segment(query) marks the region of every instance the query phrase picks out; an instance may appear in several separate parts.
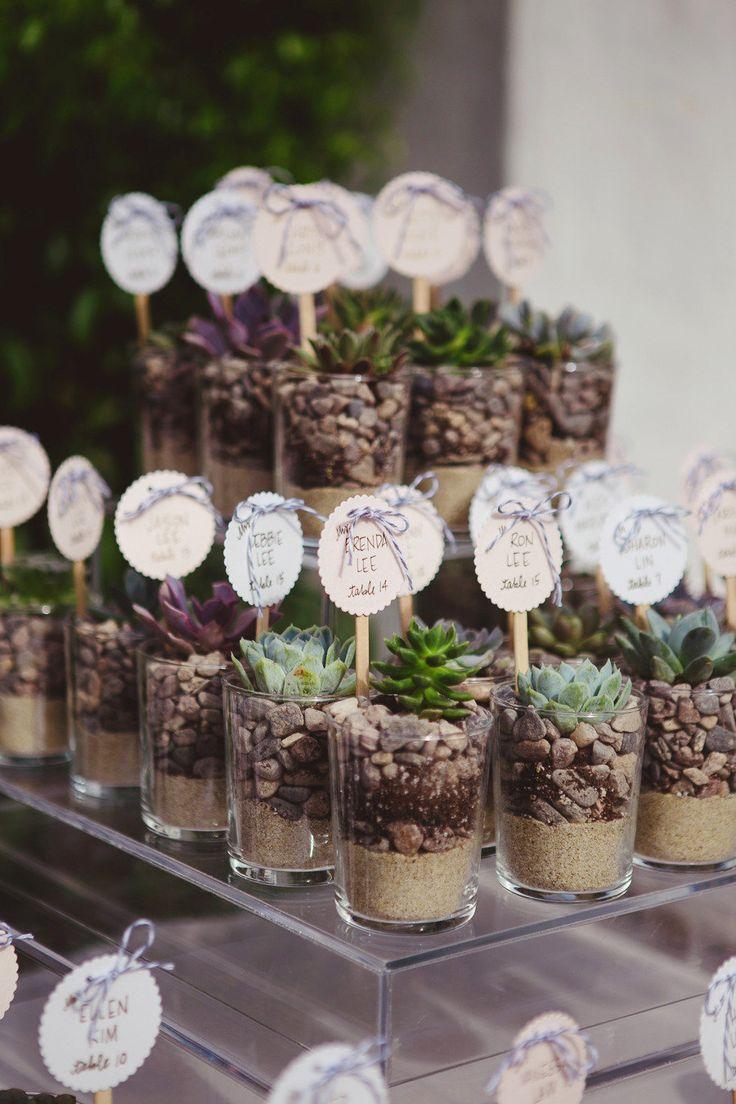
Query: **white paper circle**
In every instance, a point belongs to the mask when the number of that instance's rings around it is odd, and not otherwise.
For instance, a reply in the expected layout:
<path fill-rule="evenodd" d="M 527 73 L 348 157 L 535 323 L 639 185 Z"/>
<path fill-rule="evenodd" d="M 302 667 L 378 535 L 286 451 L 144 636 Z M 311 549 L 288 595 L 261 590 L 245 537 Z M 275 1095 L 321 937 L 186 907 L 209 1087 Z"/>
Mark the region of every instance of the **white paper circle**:
<path fill-rule="evenodd" d="M 240 166 L 229 171 L 216 184 L 216 189 L 226 189 L 238 192 L 253 206 L 258 207 L 265 193 L 274 181 L 266 170 L 251 166 Z"/>
<path fill-rule="evenodd" d="M 736 1012 L 734 984 L 730 979 L 736 976 L 736 957 L 731 957 L 720 966 L 711 979 L 701 1013 L 700 1024 L 700 1049 L 707 1074 L 716 1085 L 725 1090 L 736 1090 L 736 1034 L 734 1018 Z"/>
<path fill-rule="evenodd" d="M 406 504 L 396 507 L 397 500 L 412 494 L 412 489 L 405 485 L 394 485 L 380 492 L 380 496 L 388 505 L 398 509 L 410 523 L 406 533 L 396 536 L 405 558 L 412 581 L 411 589 L 404 583 L 400 596 L 417 594 L 428 586 L 438 573 L 444 558 L 445 540 L 442 519 L 430 500 L 421 499 L 415 504 Z"/>
<path fill-rule="evenodd" d="M 553 488 L 546 477 L 512 465 L 492 464 L 487 467 L 482 480 L 473 497 L 469 512 L 469 526 L 472 543 L 476 545 L 481 530 L 487 519 L 495 510 L 499 503 L 507 499 L 535 497 L 537 501 L 549 494 Z"/>
<path fill-rule="evenodd" d="M 49 459 L 44 449 L 36 438 L 22 429 L 8 426 L 0 426 L 0 528 L 11 528 L 19 525 L 30 519 L 42 506 L 47 494 L 51 472 Z"/>
<path fill-rule="evenodd" d="M 700 492 L 693 504 L 693 519 L 699 550 L 707 566 L 716 574 L 726 577 L 736 575 L 736 490 L 728 488 L 722 484 L 736 483 L 736 471 L 723 470 L 700 485 Z M 707 506 L 709 517 L 701 523 L 700 512 Z M 718 504 L 711 513 L 710 504 L 712 498 Z"/>
<path fill-rule="evenodd" d="M 324 289 L 337 280 L 345 269 L 355 260 L 356 252 L 350 245 L 346 229 L 348 218 L 336 193 L 328 195 L 322 182 L 306 185 L 274 186 L 265 198 L 254 225 L 254 248 L 260 270 L 272 284 L 282 290 L 294 294 L 313 294 Z M 300 208 L 299 203 L 309 204 Z"/>
<path fill-rule="evenodd" d="M 39 1045 L 45 1065 L 54 1078 L 67 1087 L 80 1092 L 96 1092 L 115 1087 L 132 1076 L 148 1057 L 157 1037 L 161 1020 L 161 1001 L 157 984 L 149 970 L 141 969 L 125 974 L 112 983 L 90 1038 L 92 1003 L 69 1000 L 84 990 L 89 978 L 99 976 L 110 970 L 117 960 L 117 955 L 104 955 L 86 961 L 65 976 L 52 992 L 44 1008 L 39 1029 Z"/>
<path fill-rule="evenodd" d="M 105 499 L 99 488 L 100 477 L 89 460 L 81 456 L 72 456 L 63 462 L 54 475 L 49 488 L 47 509 L 50 532 L 54 543 L 62 556 L 71 561 L 82 561 L 92 555 L 100 542 L 104 525 Z M 70 485 L 64 488 L 68 480 Z"/>
<path fill-rule="evenodd" d="M 130 294 L 151 294 L 161 289 L 172 277 L 177 263 L 178 243 L 175 228 L 164 204 L 147 194 L 135 192 L 113 198 L 103 223 L 100 242 L 103 261 L 110 276 L 121 289 Z"/>
<path fill-rule="evenodd" d="M 361 520 L 355 525 L 352 562 L 349 562 L 348 540 L 350 523 L 347 515 L 352 509 L 365 506 L 384 511 L 387 505 L 380 497 L 368 495 L 358 495 L 344 500 L 328 517 L 323 527 L 318 546 L 318 568 L 324 590 L 337 607 L 355 616 L 375 614 L 386 607 L 405 589 L 406 583 L 399 561 L 387 537 L 373 520 Z"/>
<path fill-rule="evenodd" d="M 191 276 L 203 288 L 216 295 L 231 295 L 243 292 L 257 281 L 259 274 L 252 243 L 252 235 L 257 209 L 235 191 L 218 189 L 201 197 L 189 210 L 184 220 L 181 233 L 182 254 Z"/>
<path fill-rule="evenodd" d="M 16 950 L 12 944 L 0 950 L 0 1021 L 4 1017 L 11 1005 L 17 989 L 18 979 L 18 963 Z M 0 933 L 7 933 L 7 929 L 0 927 Z"/>
<path fill-rule="evenodd" d="M 542 1101 L 546 1104 L 580 1104 L 584 1094 L 587 1074 L 569 1081 L 563 1067 L 548 1042 L 541 1042 L 522 1051 L 520 1060 L 505 1070 L 498 1085 L 495 1099 L 500 1104 L 538 1104 Z M 518 1047 L 526 1040 L 543 1032 L 568 1028 L 569 1032 L 565 1037 L 568 1044 L 577 1054 L 581 1067 L 585 1065 L 587 1057 L 586 1042 L 580 1037 L 578 1025 L 569 1015 L 559 1012 L 552 1012 L 537 1017 L 528 1023 L 514 1039 L 513 1046 Z"/>
<path fill-rule="evenodd" d="M 704 445 L 700 445 L 690 451 L 683 462 L 680 474 L 681 482 L 681 501 L 690 508 L 700 496 L 701 490 L 705 483 L 709 482 L 715 474 L 733 469 L 733 463 L 723 454 Z"/>
<path fill-rule="evenodd" d="M 483 232 L 484 250 L 489 267 L 502 284 L 516 288 L 526 285 L 536 273 L 549 247 L 549 242 L 544 220 L 548 204 L 545 197 L 536 190 L 510 186 L 502 189 L 491 197 L 484 219 Z"/>
<path fill-rule="evenodd" d="M 629 473 L 611 471 L 611 466 L 605 460 L 593 460 L 581 465 L 570 477 L 565 487 L 571 498 L 570 508 L 559 512 L 559 523 L 564 540 L 579 570 L 591 571 L 598 567 L 600 534 L 607 517 L 616 504 L 631 493 L 631 478 Z"/>
<path fill-rule="evenodd" d="M 434 284 L 441 286 L 459 280 L 468 272 L 477 259 L 481 246 L 481 220 L 475 205 L 472 201 L 468 201 L 466 212 L 466 236 L 464 245 L 456 260 L 438 275 L 434 277 Z"/>
<path fill-rule="evenodd" d="M 664 599 L 679 583 L 686 569 L 688 549 L 686 533 L 681 520 L 675 519 L 671 523 L 674 534 L 673 538 L 666 537 L 653 520 L 643 518 L 637 539 L 628 542 L 621 552 L 613 537 L 619 525 L 625 521 L 634 509 L 655 509 L 669 504 L 653 495 L 633 495 L 620 502 L 607 516 L 600 534 L 599 552 L 601 569 L 610 588 L 622 600 L 635 605 L 651 605 Z"/>
<path fill-rule="evenodd" d="M 137 517 L 126 520 L 126 516 L 136 510 L 148 497 L 152 491 L 186 483 L 188 478 L 184 473 L 166 470 L 147 473 L 129 486 L 119 501 L 115 515 L 115 535 L 122 554 L 130 565 L 146 577 L 162 581 L 167 575 L 180 579 L 194 571 L 204 560 L 212 547 L 216 530 L 216 519 L 208 505 L 209 500 L 205 489 L 188 481 L 187 490 L 192 497 L 177 494 L 161 499 Z"/>
<path fill-rule="evenodd" d="M 326 1044 L 315 1048 L 290 1063 L 276 1080 L 268 1098 L 269 1104 L 293 1104 L 311 1099 L 311 1092 L 321 1086 L 326 1072 L 353 1054 L 353 1048 L 343 1044 Z M 375 1066 L 336 1076 L 328 1085 L 322 1087 L 319 1093 L 319 1104 L 388 1104 L 388 1091 L 379 1067 Z"/>
<path fill-rule="evenodd" d="M 480 532 L 474 556 L 476 574 L 482 590 L 494 605 L 509 612 L 528 611 L 541 605 L 553 591 L 555 581 L 537 525 L 529 521 L 518 521 L 512 526 L 513 519 L 499 517 L 494 513 L 487 519 Z M 561 569 L 563 553 L 561 536 L 557 524 L 550 517 L 538 521 L 544 528 L 553 563 L 558 573 Z M 536 504 L 534 500 L 521 498 L 523 505 L 530 507 Z"/>
<path fill-rule="evenodd" d="M 466 247 L 469 201 L 458 186 L 435 174 L 424 172 L 411 172 L 400 175 L 388 182 L 376 197 L 373 210 L 373 224 L 378 246 L 391 268 L 410 278 L 424 278 L 437 283 L 443 272 L 455 265 Z"/>
<path fill-rule="evenodd" d="M 304 549 L 301 523 L 295 511 L 278 511 L 257 517 L 254 523 L 237 521 L 234 516 L 228 525 L 224 546 L 224 560 L 227 577 L 239 597 L 249 605 L 271 606 L 281 601 L 293 588 L 300 574 Z M 245 502 L 263 506 L 285 501 L 283 496 L 270 492 L 260 492 L 251 496 Z M 252 527 L 252 557 L 251 564 L 255 577 L 257 591 L 254 593 L 248 569 L 247 544 Z M 238 513 L 246 503 L 241 503 L 234 513 Z M 247 518 L 247 511 L 242 509 L 243 516 Z"/>
<path fill-rule="evenodd" d="M 388 266 L 378 247 L 373 229 L 372 214 L 374 202 L 373 197 L 362 193 L 353 193 L 352 197 L 361 209 L 364 221 L 356 236 L 361 248 L 361 255 L 356 264 L 341 274 L 339 283 L 352 290 L 364 290 L 375 286 L 384 278 L 388 270 Z"/>

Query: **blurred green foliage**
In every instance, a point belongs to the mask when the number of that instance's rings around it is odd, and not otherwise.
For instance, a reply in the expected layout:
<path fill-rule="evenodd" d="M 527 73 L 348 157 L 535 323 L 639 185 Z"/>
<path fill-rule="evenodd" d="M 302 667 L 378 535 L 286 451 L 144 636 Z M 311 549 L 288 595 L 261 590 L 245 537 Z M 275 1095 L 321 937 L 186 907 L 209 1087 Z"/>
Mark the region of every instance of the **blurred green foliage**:
<path fill-rule="evenodd" d="M 4 106 L 0 127 L 4 170 L 0 201 L 0 261 L 3 293 L 0 314 L 0 371 L 4 422 L 38 432 L 55 465 L 74 451 L 88 455 L 118 492 L 136 475 L 129 345 L 134 335 L 133 303 L 110 282 L 99 257 L 98 235 L 108 201 L 117 193 L 139 189 L 186 207 L 236 164 L 281 165 L 298 181 L 328 177 L 367 188 L 384 179 L 392 116 L 404 71 L 405 47 L 422 0 L 220 0 L 216 5 L 179 0 L 6 0 L 0 6 L 0 81 Z M 154 326 L 203 307 L 203 296 L 180 265 L 173 282 L 152 301 Z"/>

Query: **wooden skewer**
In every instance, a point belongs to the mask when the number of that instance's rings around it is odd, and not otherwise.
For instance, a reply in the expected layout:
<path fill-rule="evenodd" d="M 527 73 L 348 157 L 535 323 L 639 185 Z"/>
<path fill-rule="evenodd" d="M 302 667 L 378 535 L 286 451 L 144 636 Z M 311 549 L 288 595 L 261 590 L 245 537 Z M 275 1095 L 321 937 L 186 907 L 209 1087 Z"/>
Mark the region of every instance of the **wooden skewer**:
<path fill-rule="evenodd" d="M 13 564 L 15 557 L 15 549 L 14 532 L 13 528 L 2 528 L 0 531 L 0 565 L 7 568 Z"/>
<path fill-rule="evenodd" d="M 309 293 L 299 294 L 298 300 L 299 318 L 301 341 L 301 346 L 303 350 L 309 350 L 309 341 L 317 336 L 317 331 L 315 301 L 313 294 Z"/>
<path fill-rule="evenodd" d="M 137 324 L 138 338 L 140 344 L 145 345 L 150 336 L 151 328 L 150 305 L 150 297 L 146 294 L 135 294 L 135 308 Z"/>
<path fill-rule="evenodd" d="M 73 575 L 75 595 L 76 614 L 80 617 L 85 617 L 87 613 L 87 590 L 86 583 L 85 560 L 73 561 Z"/>
<path fill-rule="evenodd" d="M 93 1095 L 94 1104 L 112 1104 L 112 1089 L 97 1091 Z"/>
<path fill-rule="evenodd" d="M 513 640 L 515 671 L 516 679 L 518 687 L 518 674 L 527 673 L 529 669 L 528 624 L 527 611 L 513 613 Z"/>
<path fill-rule="evenodd" d="M 442 304 L 442 300 L 441 287 L 437 285 L 432 285 L 430 291 L 430 304 L 432 311 L 440 308 Z"/>
<path fill-rule="evenodd" d="M 647 615 L 650 608 L 649 604 L 643 604 L 635 606 L 635 621 L 638 627 L 644 631 L 648 631 L 648 622 Z"/>
<path fill-rule="evenodd" d="M 414 614 L 413 599 L 413 595 L 406 595 L 398 597 L 399 614 L 401 630 L 402 635 L 405 637 Z"/>
<path fill-rule="evenodd" d="M 599 608 L 602 618 L 606 618 L 610 617 L 613 611 L 613 596 L 600 567 L 596 568 L 596 584 Z"/>
<path fill-rule="evenodd" d="M 413 278 L 412 287 L 412 294 L 413 308 L 416 313 L 426 313 L 431 310 L 432 300 L 432 287 L 428 279 L 421 277 Z"/>
<path fill-rule="evenodd" d="M 233 295 L 222 295 L 221 300 L 223 311 L 227 320 L 232 321 L 234 316 L 233 309 Z"/>
<path fill-rule="evenodd" d="M 263 612 L 257 615 L 256 623 L 255 638 L 256 640 L 260 639 L 261 635 L 269 631 L 270 612 L 268 607 L 263 610 Z"/>
<path fill-rule="evenodd" d="M 736 629 L 736 576 L 727 576 L 725 580 L 726 590 L 726 613 L 727 627 L 732 630 Z"/>
<path fill-rule="evenodd" d="M 367 697 L 369 693 L 369 673 L 370 655 L 369 616 L 359 615 L 355 617 L 355 639 L 356 697 Z"/>
<path fill-rule="evenodd" d="M 507 286 L 506 291 L 508 304 L 514 305 L 520 302 L 522 297 L 520 288 L 516 286 Z"/>

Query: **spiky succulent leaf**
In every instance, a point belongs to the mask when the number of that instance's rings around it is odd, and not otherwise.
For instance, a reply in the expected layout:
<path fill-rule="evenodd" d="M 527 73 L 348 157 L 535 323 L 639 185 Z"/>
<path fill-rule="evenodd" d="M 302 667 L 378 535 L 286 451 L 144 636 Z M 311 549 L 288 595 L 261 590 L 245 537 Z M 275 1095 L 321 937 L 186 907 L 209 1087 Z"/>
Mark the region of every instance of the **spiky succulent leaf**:
<path fill-rule="evenodd" d="M 392 661 L 381 661 L 374 664 L 374 668 L 383 678 L 373 678 L 373 686 L 381 693 L 398 697 L 398 703 L 405 709 L 431 719 L 441 717 L 457 720 L 471 712 L 456 703 L 472 700 L 472 694 L 456 689 L 467 678 L 476 673 L 476 669 L 464 666 L 462 660 L 471 645 L 458 641 L 454 624 L 439 623 L 429 628 L 417 619 L 412 619 L 405 638 L 397 635 L 386 640 L 386 647 L 396 658 Z"/>
<path fill-rule="evenodd" d="M 529 641 L 532 646 L 565 658 L 575 658 L 582 655 L 605 656 L 613 651 L 612 637 L 613 621 L 604 622 L 597 607 L 592 604 L 584 604 L 578 610 L 567 606 L 534 609 L 528 613 Z"/>
<path fill-rule="evenodd" d="M 520 352 L 551 364 L 563 361 L 585 361 L 606 362 L 611 360 L 613 355 L 613 337 L 607 325 L 595 326 L 589 317 L 568 307 L 555 318 L 541 311 L 535 311 L 527 301 L 517 304 L 508 304 L 500 312 L 501 319 L 514 336 L 516 345 Z"/>
<path fill-rule="evenodd" d="M 642 678 L 659 680 L 672 684 L 679 681 L 697 685 L 717 675 L 727 674 L 736 669 L 735 637 L 733 633 L 721 633 L 713 609 L 706 607 L 678 617 L 671 624 L 652 610 L 648 611 L 649 632 L 641 630 L 626 618 L 622 618 L 622 632 L 615 636 L 629 669 Z"/>
<path fill-rule="evenodd" d="M 490 366 L 503 363 L 511 350 L 510 337 L 505 327 L 497 323 L 494 306 L 489 301 L 479 301 L 468 311 L 456 297 L 442 307 L 417 317 L 416 322 L 421 335 L 409 342 L 409 351 L 414 363 L 426 366 L 448 365 L 461 367 Z"/>
<path fill-rule="evenodd" d="M 370 327 L 358 333 L 349 330 L 331 331 L 310 340 L 311 349 L 300 353 L 302 365 L 307 370 L 329 374 L 359 374 L 377 377 L 386 377 L 398 371 L 406 361 L 407 356 L 402 333 L 390 327 L 381 330 Z"/>
<path fill-rule="evenodd" d="M 341 288 L 332 300 L 332 308 L 342 328 L 349 331 L 362 332 L 370 328 L 382 330 L 390 327 L 407 337 L 413 325 L 411 308 L 405 298 L 395 289 L 379 286 L 371 289 L 357 291 Z"/>

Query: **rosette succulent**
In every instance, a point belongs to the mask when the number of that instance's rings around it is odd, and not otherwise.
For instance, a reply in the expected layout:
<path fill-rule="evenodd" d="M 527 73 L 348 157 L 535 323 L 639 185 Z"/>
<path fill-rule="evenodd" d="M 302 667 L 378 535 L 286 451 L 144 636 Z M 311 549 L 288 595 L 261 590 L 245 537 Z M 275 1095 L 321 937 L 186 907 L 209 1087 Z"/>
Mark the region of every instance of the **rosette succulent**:
<path fill-rule="evenodd" d="M 528 617 L 530 645 L 563 658 L 574 658 L 587 655 L 605 657 L 613 654 L 615 649 L 612 639 L 614 621 L 602 621 L 599 609 L 591 603 L 585 603 L 577 609 L 569 606 L 554 607 L 549 609 L 537 608 L 530 611 Z"/>
<path fill-rule="evenodd" d="M 623 677 L 621 671 L 608 660 L 600 669 L 587 659 L 575 667 L 563 662 L 559 667 L 544 666 L 531 668 L 528 673 L 518 673 L 518 697 L 523 705 L 533 706 L 542 713 L 547 713 L 562 733 L 571 733 L 586 715 L 617 712 L 623 710 L 630 698 L 632 687 L 631 679 Z"/>
<path fill-rule="evenodd" d="M 524 354 L 550 364 L 565 361 L 585 362 L 610 361 L 613 355 L 613 334 L 606 324 L 596 326 L 590 316 L 579 312 L 570 307 L 565 308 L 556 318 L 542 311 L 535 310 L 528 301 L 524 301 L 518 304 L 506 305 L 500 312 L 501 319 L 513 336 L 517 350 Z"/>
<path fill-rule="evenodd" d="M 168 576 L 159 588 L 158 601 L 161 619 L 157 620 L 150 611 L 135 603 L 133 608 L 141 624 L 153 639 L 163 644 L 166 650 L 185 657 L 194 653 L 204 655 L 220 652 L 226 655 L 246 633 L 254 631 L 258 611 L 243 606 L 233 588 L 226 582 L 215 583 L 212 587 L 212 596 L 202 603 L 195 597 L 189 598 L 180 580 Z"/>
<path fill-rule="evenodd" d="M 292 298 L 283 294 L 271 294 L 259 283 L 233 299 L 232 319 L 227 317 L 220 296 L 207 295 L 214 317 L 210 320 L 195 316 L 190 319 L 183 335 L 184 341 L 214 358 L 218 358 L 230 354 L 249 360 L 270 361 L 284 359 L 299 342 L 298 307 Z"/>
<path fill-rule="evenodd" d="M 466 717 L 470 711 L 462 704 L 472 699 L 472 694 L 459 689 L 459 684 L 477 673 L 478 668 L 462 666 L 461 660 L 470 650 L 470 643 L 458 641 L 454 623 L 444 627 L 438 624 L 429 629 L 413 618 L 404 638 L 397 634 L 384 642 L 395 660 L 374 663 L 375 669 L 385 677 L 373 680 L 374 687 L 381 693 L 395 698 L 399 706 L 407 711 L 428 719 L 446 719 L 452 721 Z"/>
<path fill-rule="evenodd" d="M 292 625 L 280 633 L 268 632 L 262 635 L 258 641 L 240 640 L 243 662 L 233 654 L 232 661 L 245 688 L 276 696 L 308 697 L 341 695 L 346 696 L 355 691 L 355 674 L 353 668 L 355 646 L 353 637 L 343 643 L 326 627 L 312 627 L 301 630 Z"/>
<path fill-rule="evenodd" d="M 392 288 L 378 286 L 370 289 L 357 291 L 342 289 L 333 297 L 332 306 L 335 315 L 342 328 L 356 332 L 372 329 L 383 330 L 390 327 L 408 337 L 414 323 L 411 309 L 407 301 L 399 292 Z"/>
<path fill-rule="evenodd" d="M 440 366 L 477 367 L 497 365 L 504 361 L 511 350 L 511 340 L 507 328 L 498 322 L 495 305 L 486 300 L 480 300 L 469 309 L 465 308 L 458 298 L 453 298 L 444 306 L 417 317 L 415 322 L 421 334 L 407 344 L 413 363 L 425 366 Z"/>
<path fill-rule="evenodd" d="M 455 661 L 461 667 L 466 669 L 473 668 L 476 673 L 480 673 L 493 667 L 496 654 L 503 644 L 504 636 L 501 628 L 495 627 L 491 630 L 484 628 L 477 629 L 463 627 L 459 622 L 445 619 L 440 619 L 435 622 L 433 627 L 439 627 L 444 631 L 454 628 L 459 643 L 468 645 L 468 650 L 463 654 L 457 657 Z M 427 627 L 420 618 L 414 618 L 422 630 Z"/>
<path fill-rule="evenodd" d="M 615 636 L 623 655 L 632 672 L 647 680 L 655 680 L 671 684 L 684 683 L 694 686 L 713 678 L 731 674 L 736 668 L 735 634 L 731 632 L 721 633 L 716 617 L 710 607 L 676 618 L 671 624 L 653 610 L 648 611 L 647 618 L 650 631 L 640 630 L 629 618 L 622 618 L 623 631 Z"/>
<path fill-rule="evenodd" d="M 325 374 L 353 374 L 377 377 L 386 377 L 398 371 L 404 363 L 407 355 L 403 343 L 403 336 L 399 330 L 389 327 L 382 329 L 369 327 L 359 332 L 344 330 L 322 334 L 310 340 L 311 350 L 300 352 L 303 368 Z"/>

